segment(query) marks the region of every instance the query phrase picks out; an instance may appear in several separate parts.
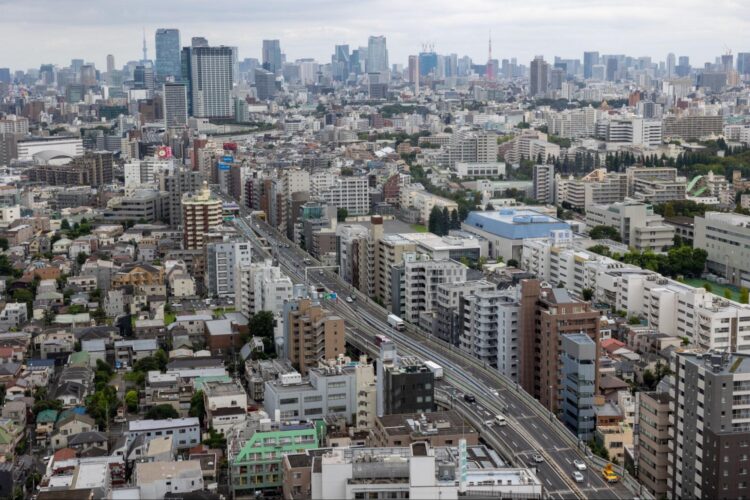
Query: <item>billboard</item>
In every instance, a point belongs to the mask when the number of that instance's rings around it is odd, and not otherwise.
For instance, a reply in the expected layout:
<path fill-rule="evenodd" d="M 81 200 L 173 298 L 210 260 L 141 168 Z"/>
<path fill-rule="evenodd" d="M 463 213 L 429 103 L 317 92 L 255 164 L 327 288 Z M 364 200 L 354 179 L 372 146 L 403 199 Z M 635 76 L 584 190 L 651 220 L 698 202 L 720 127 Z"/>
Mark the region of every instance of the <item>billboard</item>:
<path fill-rule="evenodd" d="M 223 156 L 222 159 L 223 162 L 229 163 L 233 163 L 234 159 L 232 156 Z"/>
<path fill-rule="evenodd" d="M 219 170 L 222 171 L 229 171 L 230 169 L 230 164 L 221 162 L 219 162 L 218 165 Z"/>

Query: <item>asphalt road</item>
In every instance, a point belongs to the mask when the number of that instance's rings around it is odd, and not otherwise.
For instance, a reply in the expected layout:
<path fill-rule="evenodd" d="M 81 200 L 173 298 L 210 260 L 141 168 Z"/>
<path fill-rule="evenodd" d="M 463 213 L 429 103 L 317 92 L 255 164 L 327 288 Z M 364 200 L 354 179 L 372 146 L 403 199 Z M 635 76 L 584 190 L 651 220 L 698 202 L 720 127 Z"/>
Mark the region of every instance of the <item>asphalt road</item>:
<path fill-rule="evenodd" d="M 439 340 L 421 333 L 410 325 L 405 332 L 394 331 L 384 320 L 388 313 L 330 272 L 306 268 L 304 261 L 309 255 L 264 223 L 253 223 L 253 228 L 245 219 L 236 219 L 236 226 L 249 238 L 257 243 L 255 232 L 260 233 L 271 244 L 273 256 L 293 281 L 327 287 L 341 298 L 336 301 L 327 301 L 326 306 L 346 319 L 348 332 L 353 344 L 363 345 L 373 351 L 372 337 L 377 334 L 384 334 L 396 342 L 400 352 L 432 360 L 443 366 L 445 373 L 445 388 L 454 393 L 453 403 L 464 412 L 471 412 L 482 420 L 488 420 L 498 413 L 503 413 L 510 423 L 506 426 L 483 430 L 506 444 L 505 457 L 514 465 L 534 467 L 548 497 L 553 498 L 632 498 L 633 494 L 622 484 L 611 485 L 604 482 L 598 469 L 594 470 L 590 464 L 584 475 L 584 483 L 575 483 L 572 478 L 574 459 L 585 459 L 585 453 L 560 435 L 558 423 L 550 421 L 548 414 L 540 414 L 539 406 L 532 408 L 521 390 L 495 372 L 482 368 L 476 360 L 448 345 L 442 345 Z M 476 404 L 463 404 L 463 394 L 473 394 L 476 399 Z M 536 463 L 532 458 L 536 453 L 544 456 L 544 462 Z M 358 299 L 350 304 L 344 300 L 350 294 Z"/>

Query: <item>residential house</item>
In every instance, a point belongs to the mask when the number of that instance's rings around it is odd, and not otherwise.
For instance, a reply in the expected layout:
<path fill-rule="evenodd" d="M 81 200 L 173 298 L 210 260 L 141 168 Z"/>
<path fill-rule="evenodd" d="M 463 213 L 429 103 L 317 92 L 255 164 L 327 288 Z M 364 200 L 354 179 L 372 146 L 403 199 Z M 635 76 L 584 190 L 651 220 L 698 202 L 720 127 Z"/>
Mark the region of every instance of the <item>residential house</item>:
<path fill-rule="evenodd" d="M 137 361 L 154 355 L 158 349 L 158 345 L 155 339 L 138 339 L 136 340 L 120 340 L 114 342 L 115 362 L 127 366 L 132 366 Z"/>
<path fill-rule="evenodd" d="M 82 457 L 101 456 L 108 455 L 108 439 L 105 434 L 95 430 L 90 431 L 85 431 L 71 436 L 68 440 L 68 447 L 77 451 L 77 456 Z"/>
<path fill-rule="evenodd" d="M 8 331 L 12 329 L 18 329 L 28 321 L 28 311 L 25 303 L 17 302 L 19 303 L 6 303 L 4 308 L 0 314 L 0 331 Z"/>
<path fill-rule="evenodd" d="M 50 442 L 53 449 L 56 450 L 67 447 L 70 439 L 74 436 L 81 433 L 96 430 L 96 424 L 93 418 L 73 412 L 72 412 L 62 418 L 56 423 L 54 433 L 52 434 Z"/>
<path fill-rule="evenodd" d="M 112 280 L 112 288 L 119 288 L 128 285 L 136 286 L 141 285 L 163 284 L 164 280 L 164 268 L 160 266 L 155 266 L 144 263 L 135 263 L 125 265 L 115 274 Z"/>
<path fill-rule="evenodd" d="M 38 445 L 46 442 L 54 432 L 55 424 L 58 418 L 59 412 L 53 409 L 48 409 L 42 411 L 37 414 L 35 431 L 36 441 Z"/>

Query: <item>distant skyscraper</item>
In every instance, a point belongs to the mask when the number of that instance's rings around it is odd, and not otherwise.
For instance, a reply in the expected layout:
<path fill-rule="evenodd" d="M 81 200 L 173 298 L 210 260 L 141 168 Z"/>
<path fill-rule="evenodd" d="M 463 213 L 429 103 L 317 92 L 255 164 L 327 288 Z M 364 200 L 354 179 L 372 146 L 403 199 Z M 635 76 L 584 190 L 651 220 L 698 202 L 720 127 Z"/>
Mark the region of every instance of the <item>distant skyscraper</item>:
<path fill-rule="evenodd" d="M 90 64 L 83 64 L 80 69 L 80 82 L 82 85 L 91 87 L 97 85 L 96 71 L 94 66 Z"/>
<path fill-rule="evenodd" d="M 262 60 L 263 68 L 275 74 L 281 70 L 282 64 L 282 57 L 280 45 L 280 42 L 277 38 L 272 40 L 263 40 L 262 45 Z"/>
<path fill-rule="evenodd" d="M 200 47 L 208 47 L 209 45 L 207 39 L 203 37 L 192 37 L 191 42 L 191 47 L 195 48 Z"/>
<path fill-rule="evenodd" d="M 490 34 L 488 46 L 488 59 L 486 65 L 486 69 L 485 76 L 488 81 L 494 80 L 497 69 L 493 66 L 492 51 L 492 47 L 491 34 Z"/>
<path fill-rule="evenodd" d="M 544 95 L 547 92 L 549 84 L 549 64 L 545 62 L 542 56 L 538 56 L 530 63 L 530 80 L 529 95 L 533 97 Z"/>
<path fill-rule="evenodd" d="M 11 81 L 11 76 L 10 69 L 8 68 L 0 68 L 0 82 L 9 84 Z"/>
<path fill-rule="evenodd" d="M 666 61 L 666 70 L 668 78 L 674 78 L 676 75 L 675 71 L 676 63 L 676 57 L 674 53 L 668 53 Z"/>
<path fill-rule="evenodd" d="M 418 56 L 414 55 L 410 55 L 408 58 L 408 82 L 415 85 L 415 94 L 419 84 L 419 60 Z"/>
<path fill-rule="evenodd" d="M 107 55 L 107 71 L 108 73 L 112 73 L 115 69 L 115 60 L 114 55 L 111 54 Z"/>
<path fill-rule="evenodd" d="M 168 82 L 163 84 L 163 112 L 166 128 L 177 128 L 186 126 L 188 117 L 187 92 L 187 86 L 183 83 L 176 83 Z"/>
<path fill-rule="evenodd" d="M 180 51 L 180 34 L 178 29 L 157 29 L 155 35 L 156 61 L 155 66 L 156 72 L 156 76 L 159 81 L 166 81 L 169 77 L 178 78 L 181 74 Z"/>
<path fill-rule="evenodd" d="M 750 52 L 739 52 L 737 55 L 737 70 L 740 75 L 750 75 Z"/>
<path fill-rule="evenodd" d="M 387 72 L 389 67 L 388 60 L 388 54 L 386 44 L 386 37 L 382 36 L 371 36 L 368 38 L 367 57 L 367 63 L 366 70 L 368 73 L 377 72 Z"/>
<path fill-rule="evenodd" d="M 154 73 L 153 68 L 149 65 L 140 65 L 136 67 L 134 73 L 134 82 L 135 88 L 142 89 L 146 89 L 153 93 L 154 87 Z"/>
<path fill-rule="evenodd" d="M 218 47 L 196 46 L 183 48 L 182 57 L 182 64 L 183 78 L 189 81 L 189 109 L 192 116 L 210 118 L 229 117 L 234 116 L 230 94 L 233 86 L 233 51 L 231 47 L 222 46 Z"/>
<path fill-rule="evenodd" d="M 599 52 L 595 51 L 589 52 L 584 52 L 584 78 L 588 79 L 592 78 L 592 70 L 593 66 L 599 64 Z"/>
<path fill-rule="evenodd" d="M 425 77 L 430 75 L 437 76 L 436 72 L 438 64 L 438 55 L 433 51 L 428 52 L 421 52 L 419 55 L 419 63 L 418 65 L 421 77 Z"/>
<path fill-rule="evenodd" d="M 729 54 L 725 54 L 721 56 L 722 72 L 728 73 L 733 70 L 734 66 L 734 60 L 733 56 L 730 52 Z"/>
<path fill-rule="evenodd" d="M 262 101 L 273 99 L 276 93 L 275 83 L 276 79 L 274 73 L 261 68 L 257 68 L 254 73 L 255 75 L 255 81 L 257 96 L 258 99 Z"/>
<path fill-rule="evenodd" d="M 618 65 L 618 59 L 614 57 L 608 57 L 606 63 L 606 81 L 615 81 L 617 77 Z"/>
<path fill-rule="evenodd" d="M 334 54 L 332 58 L 332 75 L 335 80 L 344 81 L 347 79 L 350 72 L 350 60 L 349 45 L 336 45 Z"/>

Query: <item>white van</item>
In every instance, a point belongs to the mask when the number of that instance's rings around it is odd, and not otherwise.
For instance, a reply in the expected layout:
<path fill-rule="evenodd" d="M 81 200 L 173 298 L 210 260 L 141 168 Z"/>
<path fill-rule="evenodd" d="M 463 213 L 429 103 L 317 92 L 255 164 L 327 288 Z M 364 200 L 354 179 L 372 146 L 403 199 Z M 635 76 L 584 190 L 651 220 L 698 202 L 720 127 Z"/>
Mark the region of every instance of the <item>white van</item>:
<path fill-rule="evenodd" d="M 502 414 L 498 414 L 495 418 L 495 424 L 499 426 L 505 426 L 507 425 L 507 421 L 503 415 Z"/>

